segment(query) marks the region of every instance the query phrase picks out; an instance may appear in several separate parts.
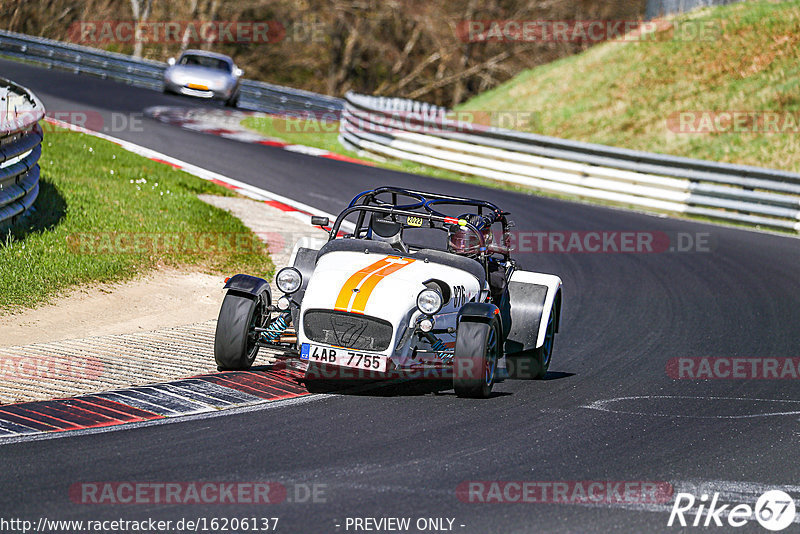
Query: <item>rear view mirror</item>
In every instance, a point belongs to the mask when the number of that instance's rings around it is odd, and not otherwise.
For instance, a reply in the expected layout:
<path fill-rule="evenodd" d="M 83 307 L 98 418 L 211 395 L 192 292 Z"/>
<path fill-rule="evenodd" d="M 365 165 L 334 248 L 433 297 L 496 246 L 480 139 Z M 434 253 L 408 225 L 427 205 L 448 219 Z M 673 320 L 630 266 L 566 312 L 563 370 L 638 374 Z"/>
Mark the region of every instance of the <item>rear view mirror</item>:
<path fill-rule="evenodd" d="M 311 224 L 315 226 L 321 226 L 325 227 L 329 226 L 330 222 L 330 221 L 328 217 L 316 216 L 312 216 L 311 219 Z"/>
<path fill-rule="evenodd" d="M 239 69 L 238 67 L 233 70 L 233 75 L 236 77 L 241 77 L 244 73 L 244 72 L 240 67 Z"/>
<path fill-rule="evenodd" d="M 176 63 L 176 61 L 174 57 L 170 57 L 167 61 L 168 65 L 170 66 L 174 66 Z"/>

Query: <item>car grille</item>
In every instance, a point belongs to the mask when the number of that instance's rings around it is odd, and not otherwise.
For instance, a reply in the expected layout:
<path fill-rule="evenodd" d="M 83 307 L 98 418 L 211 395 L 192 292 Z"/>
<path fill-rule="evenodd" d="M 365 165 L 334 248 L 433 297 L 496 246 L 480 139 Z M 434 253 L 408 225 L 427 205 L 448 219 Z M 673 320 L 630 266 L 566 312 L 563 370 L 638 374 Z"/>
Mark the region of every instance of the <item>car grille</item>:
<path fill-rule="evenodd" d="M 391 324 L 387 321 L 363 315 L 329 310 L 309 310 L 304 313 L 303 324 L 304 333 L 311 341 L 324 344 L 334 345 L 354 350 L 385 351 L 389 346 L 393 332 Z"/>

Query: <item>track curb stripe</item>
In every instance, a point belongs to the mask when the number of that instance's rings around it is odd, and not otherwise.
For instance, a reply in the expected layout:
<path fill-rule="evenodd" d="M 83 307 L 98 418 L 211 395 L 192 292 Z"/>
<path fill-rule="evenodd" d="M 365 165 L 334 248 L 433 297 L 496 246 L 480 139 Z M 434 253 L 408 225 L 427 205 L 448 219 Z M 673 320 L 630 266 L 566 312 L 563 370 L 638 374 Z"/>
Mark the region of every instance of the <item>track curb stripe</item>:
<path fill-rule="evenodd" d="M 227 373 L 216 375 L 203 375 L 202 379 L 215 384 L 237 390 L 259 398 L 280 399 L 295 397 L 307 393 L 305 388 L 293 381 L 300 379 L 300 375 L 285 371 L 277 378 L 260 375 L 236 373 L 238 374 Z"/>
<path fill-rule="evenodd" d="M 203 375 L 170 382 L 68 398 L 0 406 L 0 441 L 24 435 L 48 433 L 63 433 L 67 435 L 72 431 L 125 425 L 133 423 L 220 411 L 229 408 L 265 403 L 310 395 L 298 380 L 303 376 L 297 371 L 278 369 L 261 371 L 242 371 Z"/>
<path fill-rule="evenodd" d="M 0 421 L 0 437 L 7 436 L 11 436 L 29 434 L 35 434 L 40 432 L 30 427 L 19 424 L 6 421 Z"/>
<path fill-rule="evenodd" d="M 212 404 L 218 406 L 232 406 L 256 402 L 259 398 L 239 391 L 196 378 L 191 378 L 186 380 L 171 382 L 167 384 L 168 387 L 177 388 L 181 390 L 185 389 L 204 395 L 213 400 Z"/>
<path fill-rule="evenodd" d="M 120 421 L 125 422 L 132 422 L 152 419 L 157 415 L 153 413 L 141 410 L 132 406 L 120 403 L 94 395 L 86 395 L 88 396 L 76 397 L 69 400 L 74 401 L 79 401 L 93 407 L 93 411 L 100 413 L 104 411 L 111 411 L 120 414 Z"/>
<path fill-rule="evenodd" d="M 191 131 L 213 135 L 237 141 L 284 149 L 289 151 L 366 166 L 374 167 L 375 163 L 365 160 L 351 157 L 310 146 L 288 143 L 281 140 L 264 136 L 239 124 L 235 125 L 231 128 L 222 127 L 218 124 L 222 120 L 228 125 L 231 118 L 238 117 L 240 121 L 249 116 L 268 116 L 273 119 L 287 119 L 286 115 L 272 113 L 245 111 L 229 111 L 217 110 L 205 111 L 200 108 L 189 108 L 166 106 L 156 106 L 145 109 L 145 114 L 157 121 Z M 221 119 L 220 115 L 224 115 L 225 119 Z"/>
<path fill-rule="evenodd" d="M 58 427 L 35 418 L 26 417 L 13 413 L 2 410 L 0 410 L 0 423 L 8 422 L 14 424 L 21 425 L 32 429 L 37 432 L 45 432 L 58 430 Z"/>
<path fill-rule="evenodd" d="M 141 420 L 139 417 L 128 415 L 123 412 L 108 408 L 86 399 L 75 398 L 70 401 L 71 406 L 78 409 L 82 409 L 87 412 L 101 416 L 104 416 L 118 424 Z M 91 399 L 96 401 L 98 399 Z"/>

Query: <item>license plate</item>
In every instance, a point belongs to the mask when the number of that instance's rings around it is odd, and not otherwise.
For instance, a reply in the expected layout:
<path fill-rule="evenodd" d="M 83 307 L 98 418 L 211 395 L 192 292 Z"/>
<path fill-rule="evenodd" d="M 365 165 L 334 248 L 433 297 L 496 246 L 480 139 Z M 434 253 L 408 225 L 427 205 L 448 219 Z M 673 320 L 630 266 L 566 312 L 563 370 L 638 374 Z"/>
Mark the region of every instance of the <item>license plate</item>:
<path fill-rule="evenodd" d="M 187 87 L 191 89 L 202 90 L 208 90 L 208 87 L 205 85 L 191 83 L 187 83 Z"/>
<path fill-rule="evenodd" d="M 388 364 L 388 357 L 383 355 L 375 354 L 370 354 L 349 350 L 344 348 L 318 345 L 303 343 L 301 347 L 301 359 L 312 362 L 380 372 L 385 372 Z"/>

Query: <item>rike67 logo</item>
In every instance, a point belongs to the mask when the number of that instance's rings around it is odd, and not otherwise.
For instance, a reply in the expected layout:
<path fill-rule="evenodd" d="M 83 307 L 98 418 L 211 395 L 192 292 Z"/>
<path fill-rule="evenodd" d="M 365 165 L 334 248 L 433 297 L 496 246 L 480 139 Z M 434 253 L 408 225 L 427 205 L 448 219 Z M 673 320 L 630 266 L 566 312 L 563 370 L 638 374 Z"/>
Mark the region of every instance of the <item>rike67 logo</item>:
<path fill-rule="evenodd" d="M 757 500 L 754 507 L 746 503 L 734 504 L 730 503 L 720 504 L 720 493 L 714 493 L 710 500 L 707 493 L 702 494 L 698 500 L 692 493 L 677 493 L 667 526 L 720 527 L 726 526 L 735 528 L 744 526 L 754 519 L 764 528 L 773 531 L 782 531 L 794 522 L 796 515 L 796 507 L 793 498 L 782 490 L 770 490 L 761 495 Z"/>

